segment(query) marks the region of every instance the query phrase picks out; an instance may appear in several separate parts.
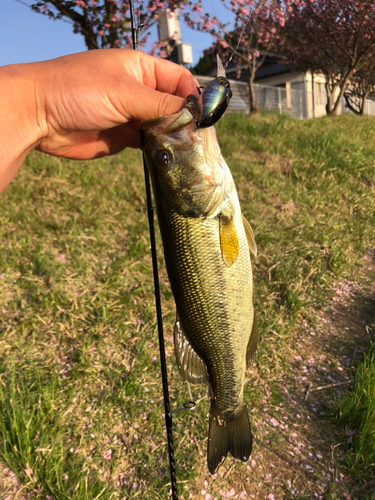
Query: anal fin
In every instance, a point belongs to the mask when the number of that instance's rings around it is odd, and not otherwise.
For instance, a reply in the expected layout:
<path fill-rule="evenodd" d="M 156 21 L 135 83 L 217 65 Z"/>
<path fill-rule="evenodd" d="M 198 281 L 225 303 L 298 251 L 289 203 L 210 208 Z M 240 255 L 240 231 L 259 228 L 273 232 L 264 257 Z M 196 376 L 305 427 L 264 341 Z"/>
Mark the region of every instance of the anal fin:
<path fill-rule="evenodd" d="M 255 361 L 259 345 L 259 333 L 257 321 L 255 313 L 254 312 L 254 316 L 252 330 L 249 340 L 246 353 L 246 364 L 247 368 Z"/>
<path fill-rule="evenodd" d="M 253 254 L 256 258 L 257 256 L 257 246 L 255 240 L 254 234 L 250 224 L 249 223 L 243 215 L 242 214 L 242 219 L 248 244 L 249 248 L 249 249 Z"/>
<path fill-rule="evenodd" d="M 174 343 L 176 360 L 179 371 L 182 378 L 187 381 L 194 384 L 197 383 L 208 383 L 208 375 L 205 363 L 198 355 L 192 347 L 183 330 L 177 314 L 177 316 L 174 331 Z"/>

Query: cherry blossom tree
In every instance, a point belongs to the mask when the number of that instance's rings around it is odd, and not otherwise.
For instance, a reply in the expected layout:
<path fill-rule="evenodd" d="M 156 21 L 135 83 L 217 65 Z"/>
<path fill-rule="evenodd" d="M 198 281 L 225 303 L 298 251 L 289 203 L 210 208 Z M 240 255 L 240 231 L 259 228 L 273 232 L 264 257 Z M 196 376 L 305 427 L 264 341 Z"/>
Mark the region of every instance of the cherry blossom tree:
<path fill-rule="evenodd" d="M 82 34 L 88 49 L 127 47 L 132 47 L 132 37 L 129 2 L 125 0 L 38 0 L 32 4 L 30 0 L 30 6 L 34 11 L 46 15 L 53 20 L 63 20 L 72 24 L 74 32 Z M 150 0 L 137 3 L 135 10 L 136 21 L 140 31 L 138 37 L 140 48 L 144 47 L 150 35 L 150 28 L 155 24 L 166 9 L 174 10 L 179 7 L 183 9 L 188 0 L 168 0 L 162 1 Z M 169 41 L 153 42 L 151 51 L 154 55 L 158 49 L 160 57 L 167 56 L 166 50 Z"/>
<path fill-rule="evenodd" d="M 326 80 L 325 85 L 327 96 L 326 114 L 338 114 L 340 104 L 352 77 L 363 68 L 374 49 L 375 41 L 375 2 L 367 0 L 285 0 L 287 16 L 282 47 L 284 54 L 288 55 L 290 60 L 295 62 L 299 69 L 324 73 Z"/>
<path fill-rule="evenodd" d="M 375 90 L 375 63 L 374 56 L 372 55 L 367 58 L 365 63 L 360 70 L 355 72 L 351 78 L 350 83 L 347 88 L 344 95 L 347 107 L 354 113 L 360 115 L 364 115 L 366 100 L 370 94 L 374 94 Z"/>
<path fill-rule="evenodd" d="M 199 0 L 191 6 L 191 10 L 185 11 L 184 17 L 187 24 L 193 29 L 212 34 L 215 43 L 204 53 L 218 52 L 223 60 L 230 58 L 237 66 L 237 77 L 239 78 L 243 70 L 249 70 L 249 89 L 250 111 L 258 111 L 254 88 L 254 80 L 256 72 L 262 65 L 268 52 L 274 51 L 280 39 L 280 33 L 285 23 L 285 14 L 282 2 L 278 0 L 221 0 L 222 5 L 227 9 L 230 21 L 224 22 L 214 15 L 203 10 L 202 0 Z"/>

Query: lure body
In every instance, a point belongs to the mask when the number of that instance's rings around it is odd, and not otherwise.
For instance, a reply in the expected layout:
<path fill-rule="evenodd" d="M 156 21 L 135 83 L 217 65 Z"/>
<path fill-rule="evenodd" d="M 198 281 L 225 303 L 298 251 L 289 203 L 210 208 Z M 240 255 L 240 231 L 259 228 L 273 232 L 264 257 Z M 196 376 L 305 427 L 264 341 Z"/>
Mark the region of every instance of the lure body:
<path fill-rule="evenodd" d="M 217 77 L 206 86 L 201 94 L 201 103 L 202 113 L 198 124 L 198 128 L 206 128 L 215 124 L 222 116 L 226 110 L 229 104 L 229 102 L 232 96 L 232 91 L 230 88 L 230 84 L 226 76 L 225 70 L 218 55 L 217 56 Z"/>

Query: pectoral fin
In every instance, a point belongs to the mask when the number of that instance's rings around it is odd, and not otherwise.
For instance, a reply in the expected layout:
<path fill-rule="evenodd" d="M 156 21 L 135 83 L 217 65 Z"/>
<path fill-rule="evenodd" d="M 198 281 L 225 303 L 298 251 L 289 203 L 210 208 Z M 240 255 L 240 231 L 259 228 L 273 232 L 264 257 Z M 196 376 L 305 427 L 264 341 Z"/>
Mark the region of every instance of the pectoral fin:
<path fill-rule="evenodd" d="M 204 361 L 197 355 L 186 336 L 182 328 L 181 324 L 177 315 L 174 331 L 174 343 L 176 359 L 180 374 L 183 379 L 191 383 L 208 383 L 208 373 Z"/>
<path fill-rule="evenodd" d="M 249 223 L 242 214 L 242 218 L 246 235 L 249 248 L 249 249 L 253 254 L 256 258 L 257 256 L 257 247 L 253 231 Z"/>
<path fill-rule="evenodd" d="M 220 244 L 223 259 L 226 266 L 230 267 L 234 264 L 238 257 L 239 253 L 239 243 L 237 231 L 232 217 L 227 217 L 220 213 L 219 220 Z"/>
<path fill-rule="evenodd" d="M 258 349 L 259 343 L 259 333 L 257 321 L 256 317 L 254 312 L 254 316 L 252 330 L 249 340 L 247 348 L 246 357 L 246 364 L 247 368 L 255 361 Z"/>

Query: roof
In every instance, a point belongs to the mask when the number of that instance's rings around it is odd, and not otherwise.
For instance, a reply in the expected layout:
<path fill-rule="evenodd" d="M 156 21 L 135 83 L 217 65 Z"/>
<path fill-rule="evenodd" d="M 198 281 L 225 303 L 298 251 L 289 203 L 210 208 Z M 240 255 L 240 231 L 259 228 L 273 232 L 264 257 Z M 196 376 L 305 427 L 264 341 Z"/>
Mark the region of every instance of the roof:
<path fill-rule="evenodd" d="M 257 71 L 255 77 L 255 81 L 281 74 L 295 71 L 295 66 L 282 61 L 283 57 L 281 56 L 276 56 L 272 54 L 267 54 L 261 67 Z M 227 77 L 233 79 L 235 78 L 233 74 L 240 68 L 242 71 L 239 81 L 249 81 L 250 73 L 245 65 L 238 66 L 231 62 L 230 62 L 226 71 Z M 217 72 L 216 60 L 205 73 L 206 74 L 201 76 L 210 76 L 215 79 Z M 224 67 L 225 65 L 225 61 L 223 61 Z"/>

